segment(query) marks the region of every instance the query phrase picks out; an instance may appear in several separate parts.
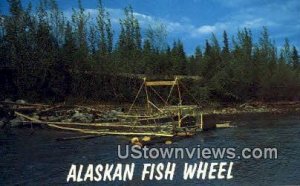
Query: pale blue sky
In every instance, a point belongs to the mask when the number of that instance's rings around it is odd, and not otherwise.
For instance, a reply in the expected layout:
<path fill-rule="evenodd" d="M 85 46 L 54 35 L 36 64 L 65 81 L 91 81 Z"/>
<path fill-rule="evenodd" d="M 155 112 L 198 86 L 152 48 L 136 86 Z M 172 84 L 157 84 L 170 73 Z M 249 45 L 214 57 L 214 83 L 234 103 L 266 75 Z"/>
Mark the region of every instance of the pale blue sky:
<path fill-rule="evenodd" d="M 300 44 L 300 0 L 224 0 L 132 0 L 103 0 L 104 5 L 110 13 L 116 35 L 118 32 L 119 25 L 118 21 L 123 15 L 123 8 L 130 4 L 133 8 L 136 16 L 139 20 L 143 30 L 149 26 L 159 22 L 163 23 L 167 26 L 168 34 L 168 40 L 170 44 L 176 39 L 180 39 L 184 42 L 185 49 L 188 54 L 192 54 L 197 45 L 204 46 L 205 39 L 209 39 L 213 31 L 216 34 L 220 42 L 223 42 L 221 37 L 223 30 L 226 30 L 230 36 L 236 34 L 237 30 L 246 27 L 251 29 L 256 41 L 264 25 L 268 27 L 270 33 L 271 39 L 275 41 L 278 47 L 282 47 L 285 37 L 289 38 L 290 42 L 299 48 Z M 57 0 L 60 7 L 66 14 L 72 13 L 72 7 L 77 7 L 77 0 Z M 82 0 L 84 6 L 92 15 L 96 14 L 97 0 Z M 0 3 L 2 10 L 6 10 L 7 2 Z M 32 0 L 33 4 L 37 4 L 38 0 Z M 26 4 L 29 0 L 23 0 L 22 3 Z"/>

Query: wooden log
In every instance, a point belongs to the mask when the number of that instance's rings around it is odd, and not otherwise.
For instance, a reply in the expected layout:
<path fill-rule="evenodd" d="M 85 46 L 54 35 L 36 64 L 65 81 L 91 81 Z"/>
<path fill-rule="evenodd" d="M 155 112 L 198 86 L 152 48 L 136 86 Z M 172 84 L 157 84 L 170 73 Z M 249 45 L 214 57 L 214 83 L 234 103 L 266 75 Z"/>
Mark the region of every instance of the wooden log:
<path fill-rule="evenodd" d="M 147 81 L 149 82 L 145 82 L 145 86 L 170 86 L 178 84 L 177 83 L 177 81 Z"/>
<path fill-rule="evenodd" d="M 26 121 L 22 123 L 24 124 L 25 123 L 31 126 L 31 128 L 33 124 L 37 125 L 39 124 L 43 126 L 50 126 L 55 125 L 61 127 L 70 128 L 76 130 L 81 130 L 98 131 L 102 131 L 111 132 L 109 131 L 118 132 L 130 132 L 134 131 L 136 133 L 143 133 L 146 131 L 153 133 L 172 133 L 172 127 L 171 125 L 165 126 L 158 126 L 160 125 L 152 126 L 135 126 L 121 125 L 116 126 L 112 125 L 108 126 L 104 125 L 104 126 L 99 125 L 95 125 L 79 124 L 81 125 L 75 124 L 76 125 L 70 124 L 63 124 L 59 122 L 58 121 L 56 124 L 52 124 L 56 122 L 44 123 L 46 122 L 36 122 Z"/>
<path fill-rule="evenodd" d="M 117 132 L 105 131 L 89 130 L 79 129 L 67 127 L 63 127 L 56 125 L 52 124 L 48 124 L 48 126 L 57 129 L 79 132 L 87 134 L 105 135 L 114 135 L 131 136 L 146 136 L 144 135 L 151 136 L 157 136 L 166 137 L 170 137 L 174 136 L 172 134 L 160 133 L 143 132 L 139 133 L 131 132 Z"/>
<path fill-rule="evenodd" d="M 148 129 L 155 128 L 166 128 L 171 127 L 171 123 L 168 127 L 168 125 L 147 125 L 143 126 L 137 125 L 129 125 L 132 123 L 124 124 L 104 123 L 81 123 L 63 122 L 54 122 L 42 121 L 38 120 L 40 121 L 23 121 L 23 124 L 44 124 L 49 125 L 47 124 L 62 125 L 79 126 L 83 126 L 87 127 L 91 126 L 92 127 L 102 127 L 119 128 L 123 128 L 121 127 L 128 128 L 144 128 Z"/>
<path fill-rule="evenodd" d="M 35 118 L 33 118 L 24 114 L 17 112 L 15 112 L 16 115 L 31 121 L 34 122 L 41 122 L 41 121 Z"/>

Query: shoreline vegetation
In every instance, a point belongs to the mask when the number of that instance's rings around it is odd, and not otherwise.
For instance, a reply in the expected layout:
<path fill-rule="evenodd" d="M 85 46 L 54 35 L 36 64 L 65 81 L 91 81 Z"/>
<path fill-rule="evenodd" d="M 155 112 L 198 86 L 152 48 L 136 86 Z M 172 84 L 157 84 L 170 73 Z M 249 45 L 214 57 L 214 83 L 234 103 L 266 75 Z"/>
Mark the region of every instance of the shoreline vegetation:
<path fill-rule="evenodd" d="M 59 7 L 55 0 L 41 0 L 35 4 L 22 4 L 20 0 L 9 0 L 8 4 L 9 10 L 6 14 L 0 13 L 0 81 L 1 85 L 0 94 L 0 101 L 6 98 L 23 99 L 33 102 L 62 102 L 71 97 L 81 100 L 89 99 L 106 102 L 132 102 L 142 80 L 135 75 L 140 74 L 147 78 L 184 76 L 182 84 L 186 85 L 191 95 L 183 97 L 183 101 L 189 104 L 194 97 L 200 105 L 208 105 L 212 103 L 228 103 L 235 104 L 252 101 L 272 102 L 283 101 L 300 101 L 300 66 L 298 50 L 286 38 L 283 47 L 279 48 L 272 39 L 267 28 L 263 27 L 260 36 L 254 37 L 250 28 L 241 29 L 230 35 L 224 29 L 222 41 L 214 33 L 203 43 L 199 43 L 193 55 L 187 55 L 184 49 L 184 43 L 179 39 L 170 44 L 167 38 L 167 28 L 164 24 L 150 25 L 142 28 L 131 6 L 124 8 L 124 15 L 120 17 L 118 31 L 114 30 L 116 25 L 112 26 L 109 12 L 99 0 L 96 17 L 92 17 L 84 8 L 79 0 L 78 7 L 73 7 L 72 17 L 67 17 Z M 162 91 L 161 94 L 164 98 L 166 93 Z"/>
<path fill-rule="evenodd" d="M 199 111 L 206 115 L 228 115 L 251 114 L 268 113 L 275 114 L 296 113 L 300 112 L 300 101 L 288 101 L 266 102 L 262 102 L 254 101 L 256 102 L 237 103 L 223 104 L 215 103 L 208 105 L 199 106 Z M 52 109 L 63 107 L 69 108 L 76 107 L 91 110 L 103 112 L 114 110 L 126 113 L 132 104 L 130 103 L 100 102 L 95 100 L 83 101 L 74 100 L 65 102 L 48 104 L 40 102 L 34 103 L 29 103 L 23 100 L 18 100 L 14 102 L 9 99 L 1 102 L 2 105 L 10 105 L 11 108 L 19 108 L 21 111 L 23 107 L 25 112 L 28 110 L 30 111 L 36 107 L 48 107 Z M 145 105 L 137 104 L 133 110 L 136 110 L 133 112 L 144 111 L 145 109 Z M 157 106 L 160 107 L 160 105 Z"/>
<path fill-rule="evenodd" d="M 223 114 L 233 115 L 235 114 L 267 113 L 276 113 L 280 114 L 289 113 L 295 113 L 300 112 L 300 101 L 275 101 L 267 102 L 255 101 L 250 102 L 238 103 L 224 103 L 222 104 L 218 102 L 211 103 L 207 103 L 202 105 L 197 105 L 200 111 L 204 114 L 208 114 L 212 115 Z M 71 99 L 63 103 L 69 105 L 74 105 L 93 108 L 94 109 L 104 109 L 102 108 L 111 109 L 122 108 L 126 111 L 131 105 L 131 103 L 126 103 L 106 102 L 91 100 L 86 100 L 84 101 L 76 99 Z M 136 110 L 145 110 L 145 104 L 137 104 Z"/>

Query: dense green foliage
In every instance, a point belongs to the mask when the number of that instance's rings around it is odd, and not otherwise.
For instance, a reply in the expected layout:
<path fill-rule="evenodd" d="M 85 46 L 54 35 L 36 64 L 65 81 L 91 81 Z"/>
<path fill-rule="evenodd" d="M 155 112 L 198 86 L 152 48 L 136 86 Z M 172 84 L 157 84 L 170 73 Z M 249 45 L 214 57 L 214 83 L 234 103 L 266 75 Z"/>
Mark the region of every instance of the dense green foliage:
<path fill-rule="evenodd" d="M 205 43 L 203 48 L 196 47 L 194 55 L 187 56 L 182 41 L 176 40 L 170 47 L 166 41 L 166 28 L 162 25 L 151 25 L 145 32 L 141 32 L 141 27 L 130 6 L 124 9 L 124 18 L 120 20 L 120 32 L 117 37 L 113 31 L 109 13 L 99 0 L 98 15 L 95 20 L 86 12 L 79 1 L 79 7 L 73 10 L 72 18 L 66 18 L 59 9 L 55 0 L 41 0 L 35 11 L 30 3 L 25 9 L 19 0 L 8 0 L 11 12 L 7 15 L 1 15 L 0 30 L 0 51 L 1 83 L 0 94 L 2 98 L 7 97 L 23 98 L 39 100 L 53 100 L 60 101 L 70 97 L 116 101 L 131 101 L 140 83 L 139 79 L 131 78 L 130 74 L 144 74 L 150 77 L 178 75 L 201 76 L 201 81 L 189 82 L 187 86 L 199 102 L 230 102 L 256 100 L 270 101 L 279 100 L 298 100 L 300 96 L 300 63 L 297 49 L 286 40 L 284 46 L 279 53 L 275 44 L 271 41 L 267 28 L 263 28 L 257 43 L 253 41 L 251 30 L 247 28 L 238 31 L 237 35 L 229 39 L 227 34 L 224 30 L 222 43 L 219 42 L 214 34 Z"/>

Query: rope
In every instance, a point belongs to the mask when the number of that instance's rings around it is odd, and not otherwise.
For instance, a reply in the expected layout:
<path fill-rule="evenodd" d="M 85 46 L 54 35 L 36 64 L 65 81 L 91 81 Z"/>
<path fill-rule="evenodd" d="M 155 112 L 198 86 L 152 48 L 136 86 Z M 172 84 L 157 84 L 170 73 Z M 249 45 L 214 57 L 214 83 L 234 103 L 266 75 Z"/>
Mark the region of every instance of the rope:
<path fill-rule="evenodd" d="M 135 98 L 133 103 L 131 105 L 128 112 L 129 114 L 134 105 L 143 87 L 145 82 L 145 78 L 144 81 L 139 89 L 139 90 Z"/>
<path fill-rule="evenodd" d="M 186 87 L 185 88 L 184 84 L 181 84 L 182 86 L 193 99 L 198 106 L 200 106 L 200 104 L 195 97 L 191 94 L 190 93 Z M 179 82 L 178 81 L 178 83 L 179 83 Z"/>
<path fill-rule="evenodd" d="M 153 103 L 149 100 L 148 103 L 152 105 L 152 106 L 162 113 L 165 113 L 160 109 Z"/>

